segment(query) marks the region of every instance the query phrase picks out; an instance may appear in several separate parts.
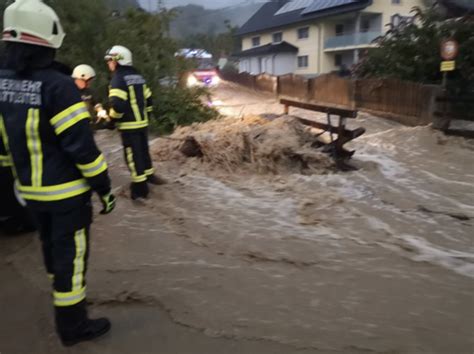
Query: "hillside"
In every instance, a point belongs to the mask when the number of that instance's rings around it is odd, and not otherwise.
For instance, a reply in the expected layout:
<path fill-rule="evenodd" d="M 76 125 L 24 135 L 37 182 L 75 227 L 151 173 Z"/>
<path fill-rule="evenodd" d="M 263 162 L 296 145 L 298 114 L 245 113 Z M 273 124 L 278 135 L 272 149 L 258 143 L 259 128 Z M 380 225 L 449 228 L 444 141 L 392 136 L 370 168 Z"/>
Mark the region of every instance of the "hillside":
<path fill-rule="evenodd" d="M 122 11 L 129 8 L 140 8 L 140 6 L 138 2 L 138 0 L 106 0 L 105 2 L 110 9 L 113 10 Z"/>
<path fill-rule="evenodd" d="M 261 4 L 252 4 L 230 7 L 214 10 L 206 9 L 201 5 L 191 5 L 173 8 L 178 12 L 178 16 L 171 24 L 171 35 L 175 38 L 183 38 L 191 35 L 200 34 L 207 34 L 212 35 L 224 32 L 227 30 L 226 22 L 233 26 L 240 26 L 244 23 L 257 11 Z"/>

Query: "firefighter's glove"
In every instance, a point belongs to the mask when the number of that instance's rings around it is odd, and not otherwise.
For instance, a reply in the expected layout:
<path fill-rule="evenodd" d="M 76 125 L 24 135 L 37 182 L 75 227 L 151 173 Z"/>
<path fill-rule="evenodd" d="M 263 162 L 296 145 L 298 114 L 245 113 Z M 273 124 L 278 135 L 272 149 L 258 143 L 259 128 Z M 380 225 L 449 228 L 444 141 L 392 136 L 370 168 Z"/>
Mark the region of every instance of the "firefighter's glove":
<path fill-rule="evenodd" d="M 108 121 L 111 119 L 109 117 L 106 110 L 104 109 L 97 111 L 97 117 L 99 122 L 103 120 Z"/>
<path fill-rule="evenodd" d="M 103 208 L 100 212 L 100 214 L 105 215 L 110 213 L 114 210 L 116 203 L 116 198 L 113 194 L 109 193 L 108 194 L 100 196 L 101 201 L 103 206 Z"/>

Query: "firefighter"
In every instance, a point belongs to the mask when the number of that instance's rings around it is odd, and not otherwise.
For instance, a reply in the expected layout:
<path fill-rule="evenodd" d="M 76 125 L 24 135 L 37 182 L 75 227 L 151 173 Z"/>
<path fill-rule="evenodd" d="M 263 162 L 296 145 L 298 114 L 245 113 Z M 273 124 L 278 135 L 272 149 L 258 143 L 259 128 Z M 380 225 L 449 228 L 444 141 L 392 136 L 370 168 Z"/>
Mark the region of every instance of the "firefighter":
<path fill-rule="evenodd" d="M 149 191 L 147 183 L 158 185 L 166 183 L 165 180 L 155 175 L 149 151 L 147 129 L 152 111 L 152 93 L 145 80 L 133 66 L 132 54 L 130 50 L 122 46 L 116 45 L 108 50 L 105 57 L 109 70 L 114 74 L 110 84 L 109 99 L 111 108 L 109 114 L 121 133 L 125 159 L 131 174 L 132 181 L 131 186 L 131 198 L 134 200 L 148 197 Z"/>
<path fill-rule="evenodd" d="M 73 71 L 72 76 L 76 85 L 80 91 L 82 99 L 86 104 L 91 115 L 94 118 L 92 122 L 98 128 L 106 128 L 106 124 L 109 120 L 107 112 L 100 103 L 96 103 L 90 90 L 91 83 L 96 78 L 96 73 L 94 69 L 90 66 L 86 64 L 82 64 L 75 67 Z"/>
<path fill-rule="evenodd" d="M 65 35 L 59 19 L 54 10 L 39 0 L 18 0 L 5 9 L 3 39 L 6 43 L 5 68 L 0 71 L 0 121 L 6 133 L 6 145 L 10 153 L 16 175 L 16 187 L 32 212 L 38 224 L 46 270 L 52 281 L 56 329 L 63 344 L 67 346 L 96 338 L 108 332 L 111 326 L 108 318 L 89 319 L 86 307 L 86 274 L 89 249 L 89 231 L 92 220 L 91 192 L 95 191 L 99 195 L 103 206 L 101 214 L 109 214 L 115 208 L 115 198 L 111 192 L 111 185 L 105 160 L 95 143 L 89 124 L 90 116 L 77 88 L 71 78 L 58 71 L 53 63 L 56 51 L 61 47 Z"/>

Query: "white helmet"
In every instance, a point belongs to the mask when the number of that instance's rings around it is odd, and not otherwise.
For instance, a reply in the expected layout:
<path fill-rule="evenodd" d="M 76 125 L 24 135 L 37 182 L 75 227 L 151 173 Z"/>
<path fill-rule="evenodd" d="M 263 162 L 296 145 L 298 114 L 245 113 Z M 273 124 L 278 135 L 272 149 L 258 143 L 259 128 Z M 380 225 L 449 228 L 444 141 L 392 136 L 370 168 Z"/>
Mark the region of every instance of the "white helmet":
<path fill-rule="evenodd" d="M 16 0 L 14 3 L 7 7 L 4 13 L 4 21 L 3 40 L 6 41 L 24 43 L 54 48 L 57 49 L 61 47 L 65 35 L 59 19 L 57 15 L 53 9 L 45 4 L 40 0 Z"/>
<path fill-rule="evenodd" d="M 117 62 L 119 65 L 126 66 L 133 66 L 132 53 L 128 48 L 119 45 L 115 45 L 107 51 L 105 56 L 104 59 L 108 61 L 108 60 L 112 60 Z"/>
<path fill-rule="evenodd" d="M 95 77 L 96 73 L 94 69 L 90 66 L 85 64 L 81 64 L 81 65 L 76 66 L 73 71 L 72 76 L 75 79 L 81 79 L 87 81 Z"/>

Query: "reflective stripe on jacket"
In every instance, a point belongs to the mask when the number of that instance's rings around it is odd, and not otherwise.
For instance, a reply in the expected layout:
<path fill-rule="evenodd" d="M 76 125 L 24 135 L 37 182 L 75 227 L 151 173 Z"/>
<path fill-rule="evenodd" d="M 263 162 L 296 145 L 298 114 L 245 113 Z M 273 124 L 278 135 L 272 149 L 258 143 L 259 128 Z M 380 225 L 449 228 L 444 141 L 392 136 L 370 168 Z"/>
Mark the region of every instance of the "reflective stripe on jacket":
<path fill-rule="evenodd" d="M 11 70 L 0 70 L 0 125 L 5 129 L 7 140 L 6 144 L 11 156 L 17 178 L 17 187 L 24 200 L 42 203 L 57 203 L 86 193 L 92 189 L 103 195 L 111 189 L 105 160 L 95 143 L 89 124 L 90 116 L 86 104 L 82 101 L 80 93 L 72 79 L 50 68 L 32 71 L 27 77 L 19 77 Z"/>
<path fill-rule="evenodd" d="M 150 89 L 147 85 L 145 79 L 132 67 L 119 66 L 111 82 L 109 93 L 109 97 L 111 108 L 109 113 L 110 117 L 114 119 L 119 130 L 133 130 L 146 128 L 149 123 L 149 115 L 152 111 L 152 93 Z"/>

